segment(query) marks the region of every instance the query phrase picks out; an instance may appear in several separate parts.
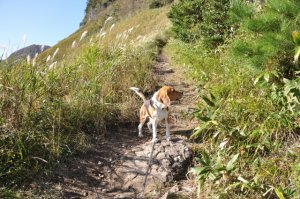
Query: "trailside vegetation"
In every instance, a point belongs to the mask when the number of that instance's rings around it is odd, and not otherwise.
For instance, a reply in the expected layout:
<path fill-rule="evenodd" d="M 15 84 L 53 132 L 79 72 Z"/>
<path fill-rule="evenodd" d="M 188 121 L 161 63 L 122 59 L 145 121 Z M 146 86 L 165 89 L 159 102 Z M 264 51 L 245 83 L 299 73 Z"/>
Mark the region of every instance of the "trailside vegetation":
<path fill-rule="evenodd" d="M 83 27 L 77 32 L 41 54 L 18 63 L 0 62 L 0 184 L 0 197 L 22 197 L 22 190 L 27 188 L 30 184 L 51 176 L 54 169 L 62 163 L 66 162 L 69 157 L 86 151 L 95 137 L 101 139 L 113 132 L 106 130 L 118 127 L 119 123 L 135 116 L 133 110 L 138 109 L 136 99 L 128 88 L 133 85 L 150 90 L 156 86 L 153 78 L 151 69 L 156 54 L 161 47 L 155 39 L 156 35 L 161 28 L 166 26 L 167 20 L 165 8 L 151 10 L 144 10 L 120 21 L 113 17 L 109 16 L 104 20 L 100 19 Z M 162 20 L 157 24 L 157 18 Z M 98 23 L 102 23 L 99 28 Z"/>
<path fill-rule="evenodd" d="M 196 166 L 190 171 L 198 177 L 198 198 L 297 198 L 300 194 L 300 152 L 299 145 L 300 83 L 298 58 L 299 54 L 299 18 L 300 6 L 298 1 L 288 0 L 271 0 L 253 3 L 241 0 L 229 1 L 227 6 L 213 8 L 219 11 L 210 13 L 210 19 L 227 16 L 220 21 L 225 24 L 223 29 L 205 29 L 209 34 L 204 34 L 200 27 L 207 27 L 203 13 L 208 12 L 203 5 L 203 1 L 199 0 L 186 1 L 182 0 L 173 6 L 169 14 L 173 25 L 173 33 L 178 39 L 171 40 L 166 47 L 166 51 L 175 58 L 174 63 L 187 66 L 193 79 L 198 82 L 199 94 L 193 115 L 199 122 L 199 126 L 195 130 L 191 138 L 198 143 L 196 150 Z M 215 35 L 219 30 L 222 40 L 207 46 L 207 41 L 215 41 Z"/>

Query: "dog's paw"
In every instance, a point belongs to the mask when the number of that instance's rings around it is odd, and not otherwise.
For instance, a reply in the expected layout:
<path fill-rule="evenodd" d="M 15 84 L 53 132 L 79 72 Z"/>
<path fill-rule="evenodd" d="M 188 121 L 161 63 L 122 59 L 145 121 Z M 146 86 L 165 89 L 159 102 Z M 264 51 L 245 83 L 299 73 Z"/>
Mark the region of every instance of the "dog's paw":
<path fill-rule="evenodd" d="M 160 140 L 157 138 L 153 139 L 152 138 L 151 143 L 158 143 Z"/>
<path fill-rule="evenodd" d="M 143 138 L 144 137 L 143 134 L 139 134 L 138 136 L 139 138 Z"/>

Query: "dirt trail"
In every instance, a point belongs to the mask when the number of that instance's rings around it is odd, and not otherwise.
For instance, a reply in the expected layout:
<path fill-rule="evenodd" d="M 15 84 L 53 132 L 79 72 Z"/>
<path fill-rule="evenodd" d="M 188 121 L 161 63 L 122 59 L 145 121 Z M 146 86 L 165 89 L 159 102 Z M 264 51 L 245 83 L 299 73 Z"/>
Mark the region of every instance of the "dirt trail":
<path fill-rule="evenodd" d="M 122 130 L 108 129 L 112 132 L 118 132 L 104 140 L 95 138 L 90 150 L 83 154 L 79 154 L 63 165 L 54 173 L 52 183 L 48 185 L 58 191 L 61 198 L 91 198 L 95 199 L 110 198 L 136 198 L 136 192 L 132 190 L 125 191 L 112 186 L 115 181 L 110 177 L 115 173 L 117 168 L 124 162 L 124 156 L 137 148 L 144 147 L 140 144 L 148 143 L 152 136 L 144 126 L 144 138 L 137 138 L 137 124 L 133 123 L 128 123 Z M 187 112 L 188 108 L 192 107 L 195 101 L 196 92 L 196 88 L 186 77 L 184 70 L 170 65 L 168 59 L 165 55 L 160 55 L 157 59 L 154 69 L 154 73 L 160 86 L 165 85 L 169 85 L 174 86 L 176 90 L 183 91 L 184 94 L 179 103 L 172 104 L 171 111 L 171 124 L 170 126 L 172 139 L 186 140 L 191 133 L 196 124 L 183 114 Z M 165 139 L 165 129 L 163 125 L 159 129 L 158 135 L 161 139 Z M 185 189 L 192 193 L 195 189 L 192 187 Z"/>

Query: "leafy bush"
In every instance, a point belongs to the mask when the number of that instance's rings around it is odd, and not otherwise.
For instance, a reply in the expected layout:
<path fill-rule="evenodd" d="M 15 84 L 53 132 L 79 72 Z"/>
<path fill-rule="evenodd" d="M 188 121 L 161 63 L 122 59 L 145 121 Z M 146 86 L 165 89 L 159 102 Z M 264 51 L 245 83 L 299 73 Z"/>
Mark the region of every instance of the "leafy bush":
<path fill-rule="evenodd" d="M 202 17 L 203 5 L 205 1 L 203 0 L 180 0 L 177 4 L 173 5 L 168 15 L 173 25 L 172 29 L 175 33 L 177 37 L 186 42 L 190 42 L 194 41 L 199 38 L 198 28 L 198 24 L 202 22 L 203 21 Z"/>
<path fill-rule="evenodd" d="M 230 26 L 227 21 L 228 19 L 228 13 L 230 4 L 230 0 L 224 0 L 216 1 L 210 0 L 212 1 L 205 1 L 202 13 L 203 22 L 199 24 L 199 31 L 203 40 L 204 40 L 204 43 L 209 45 L 209 47 L 217 47 L 218 45 L 223 43 L 226 38 L 228 33 L 229 33 Z"/>
<path fill-rule="evenodd" d="M 294 71 L 299 69 L 292 61 L 294 45 L 291 39 L 291 33 L 298 27 L 299 23 L 298 14 L 300 10 L 300 7 L 298 3 L 294 1 L 289 1 L 269 0 L 271 1 L 266 1 L 261 10 L 249 12 L 243 12 L 239 7 L 245 8 L 244 10 L 253 10 L 250 5 L 246 9 L 247 5 L 240 3 L 235 3 L 231 10 L 231 16 L 239 16 L 241 28 L 240 34 L 247 35 L 247 37 L 241 37 L 236 39 L 232 44 L 233 45 L 232 52 L 235 57 L 244 63 L 260 69 L 267 68 L 278 69 L 286 78 L 293 78 Z"/>
<path fill-rule="evenodd" d="M 227 21 L 230 2 L 229 0 L 216 1 L 208 0 L 210 1 L 198 0 L 180 0 L 177 4 L 173 5 L 171 10 L 168 15 L 173 25 L 172 29 L 175 33 L 177 37 L 186 42 L 192 42 L 198 39 L 203 39 L 205 43 L 210 46 L 215 47 L 224 41 L 228 32 L 230 27 Z"/>

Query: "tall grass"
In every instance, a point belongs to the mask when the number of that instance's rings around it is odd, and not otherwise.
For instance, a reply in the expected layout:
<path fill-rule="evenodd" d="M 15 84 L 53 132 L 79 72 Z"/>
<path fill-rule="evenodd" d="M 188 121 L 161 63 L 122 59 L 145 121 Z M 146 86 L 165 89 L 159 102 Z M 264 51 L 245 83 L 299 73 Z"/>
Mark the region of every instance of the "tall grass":
<path fill-rule="evenodd" d="M 49 67 L 45 65 L 35 65 L 24 62 L 11 67 L 1 66 L 0 75 L 0 107 L 1 115 L 0 119 L 1 145 L 0 170 L 1 186 L 12 187 L 35 178 L 37 173 L 48 171 L 43 169 L 53 167 L 59 160 L 73 153 L 76 148 L 84 146 L 86 137 L 94 135 L 103 136 L 108 133 L 107 128 L 111 125 L 132 116 L 133 112 L 127 112 L 126 110 L 136 106 L 128 90 L 130 86 L 148 87 L 148 83 L 153 81 L 151 77 L 151 67 L 153 58 L 155 54 L 155 49 L 149 45 L 138 47 L 128 46 L 120 48 L 114 45 L 104 46 L 97 41 L 85 47 L 74 63 L 56 62 L 56 67 Z"/>
<path fill-rule="evenodd" d="M 110 6 L 97 20 L 89 22 L 69 37 L 63 40 L 34 59 L 9 65 L 0 62 L 0 191 L 0 197 L 10 196 L 13 191 L 21 185 L 25 186 L 33 181 L 37 180 L 40 175 L 44 176 L 49 174 L 59 163 L 66 160 L 68 156 L 76 154 L 78 150 L 83 151 L 89 144 L 90 137 L 104 137 L 110 133 L 110 128 L 122 121 L 132 118 L 135 114 L 132 110 L 137 109 L 135 99 L 127 89 L 133 85 L 150 90 L 156 86 L 151 74 L 152 63 L 157 52 L 157 48 L 153 41 L 156 35 L 168 27 L 169 22 L 165 14 L 169 8 L 146 10 L 129 15 L 128 10 L 124 13 L 119 13 Z M 120 5 L 126 4 L 126 1 L 120 1 Z M 128 8 L 121 8 L 124 12 Z"/>

